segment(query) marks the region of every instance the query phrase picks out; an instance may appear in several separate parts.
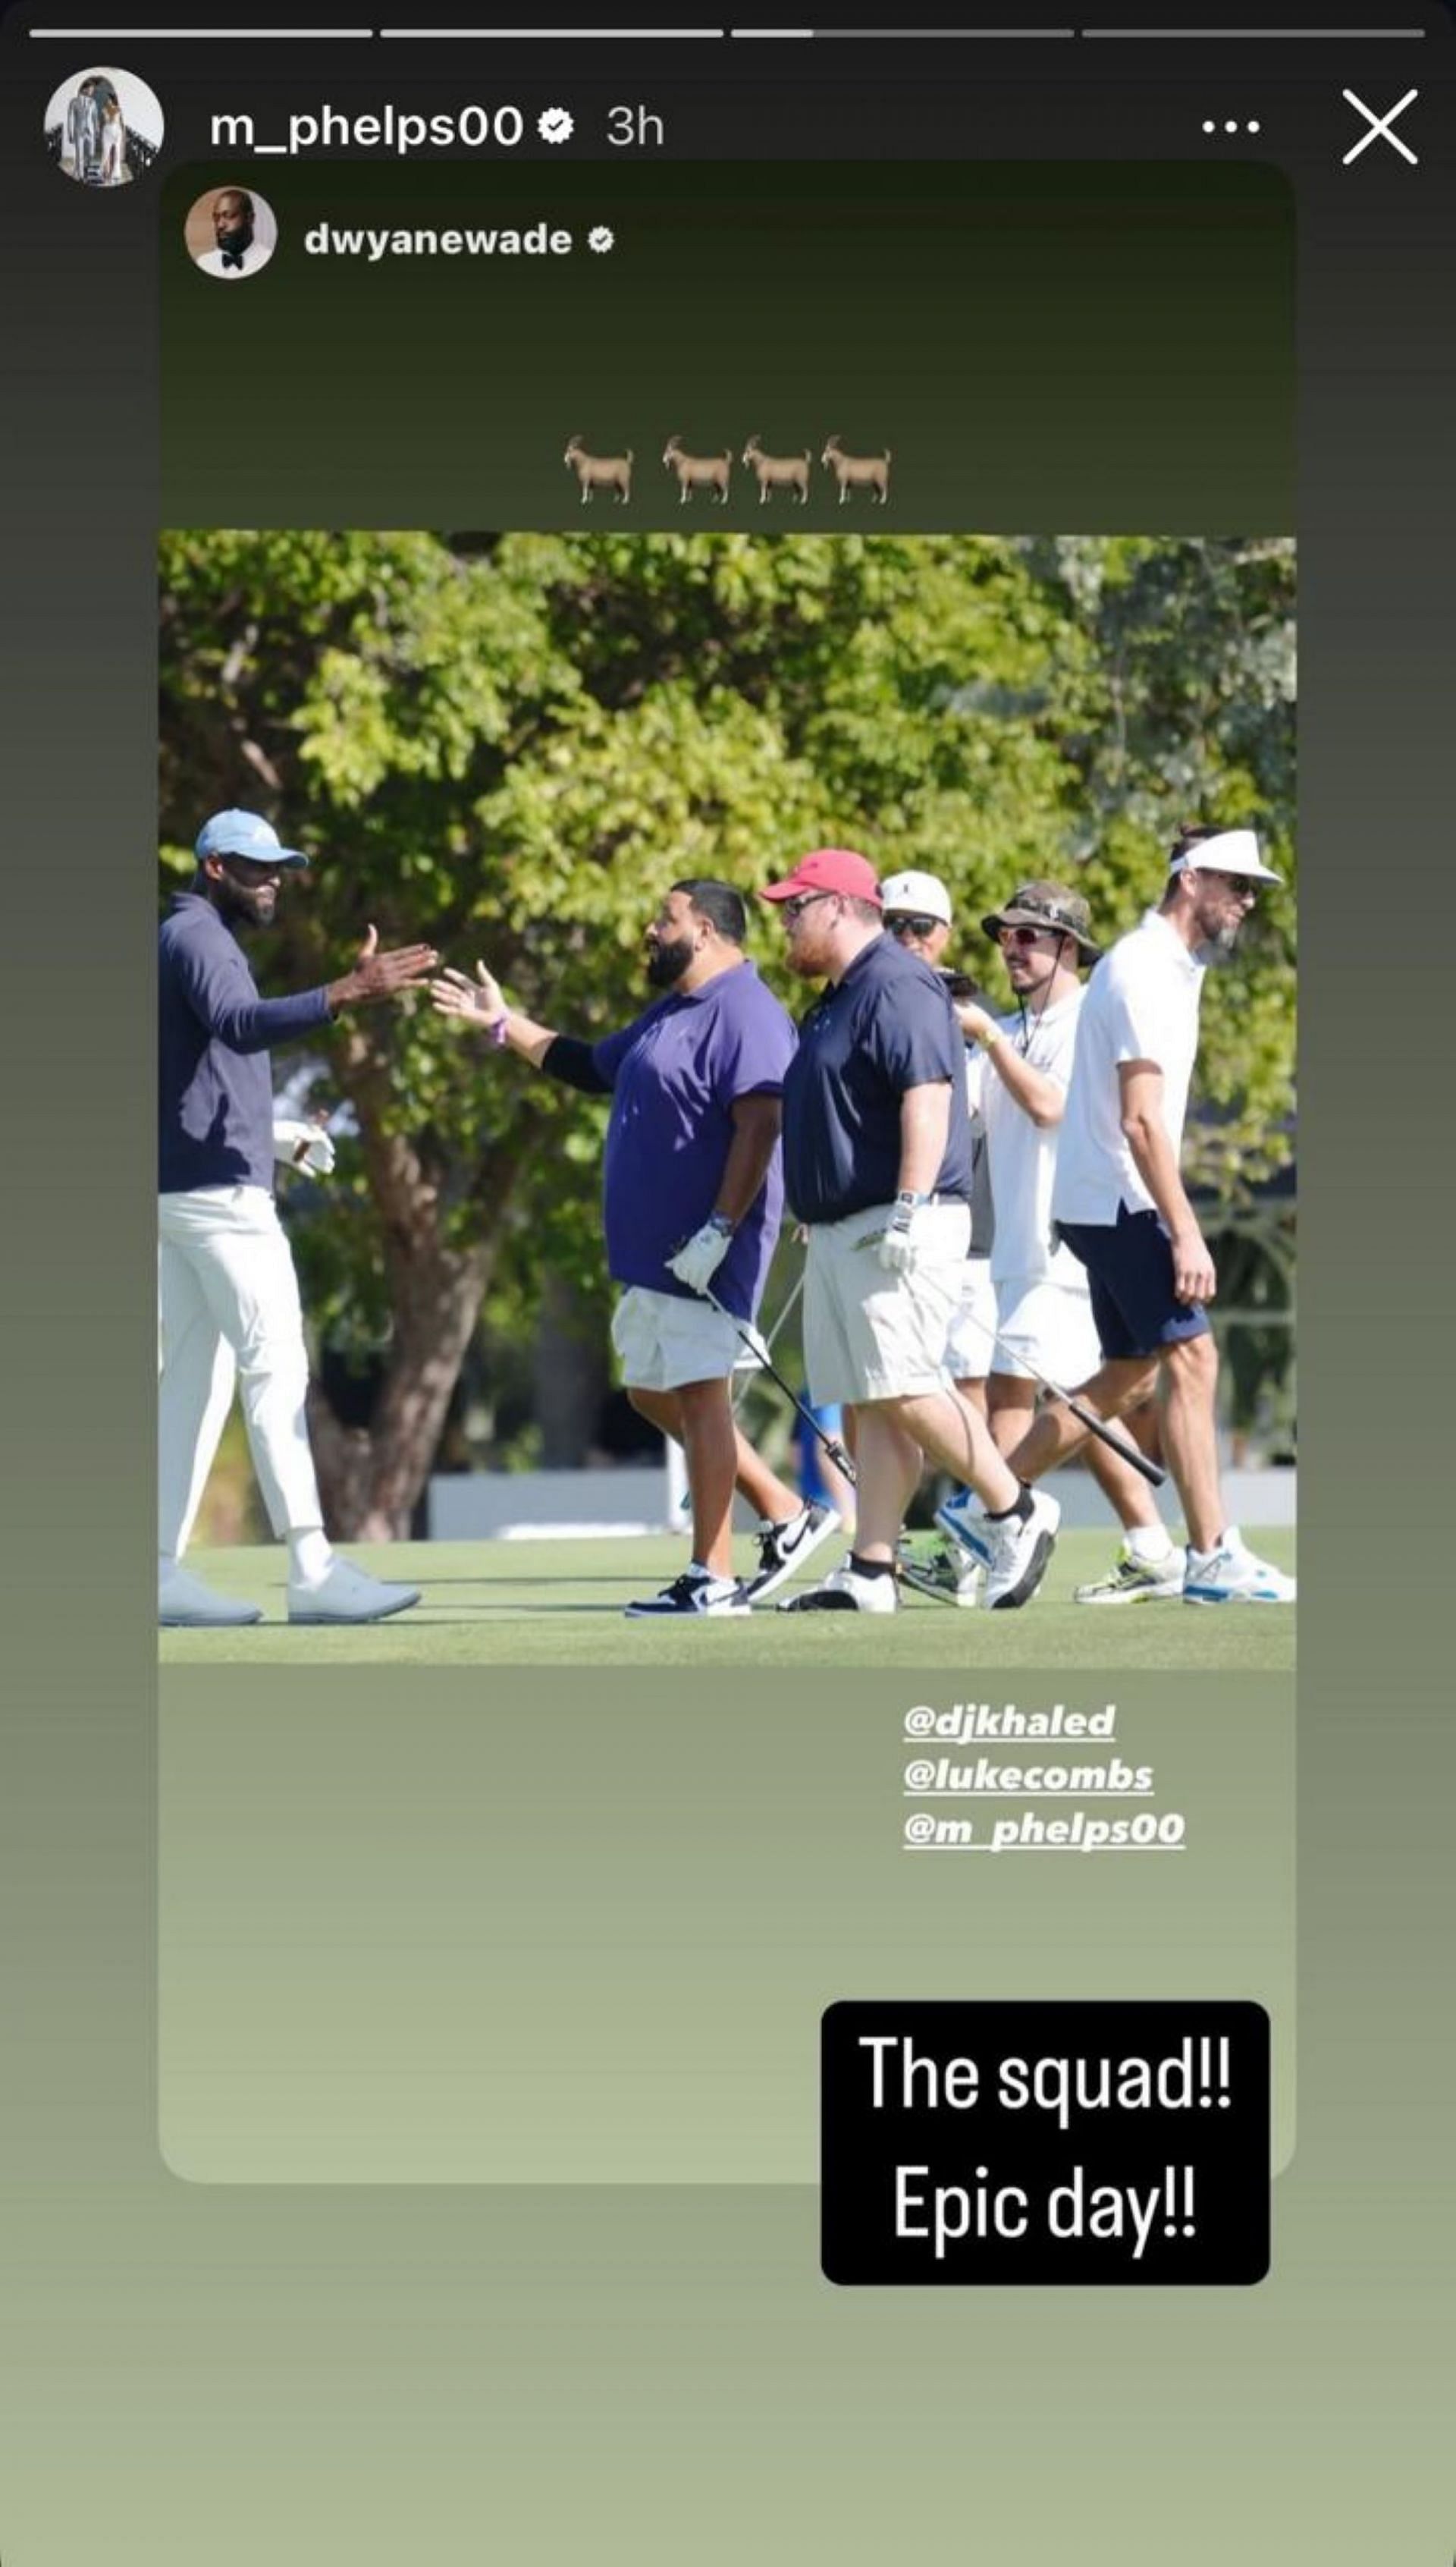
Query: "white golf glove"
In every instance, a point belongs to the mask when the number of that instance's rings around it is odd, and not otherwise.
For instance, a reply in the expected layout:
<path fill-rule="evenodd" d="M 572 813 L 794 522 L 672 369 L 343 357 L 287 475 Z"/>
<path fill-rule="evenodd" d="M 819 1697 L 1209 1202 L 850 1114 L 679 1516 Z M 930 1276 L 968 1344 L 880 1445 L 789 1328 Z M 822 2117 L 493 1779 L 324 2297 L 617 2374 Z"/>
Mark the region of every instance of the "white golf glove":
<path fill-rule="evenodd" d="M 916 1236 L 916 1219 L 926 1208 L 927 1198 L 910 1193 L 903 1193 L 896 1198 L 891 1220 L 877 1246 L 877 1262 L 885 1272 L 898 1279 L 908 1275 L 914 1267 L 919 1249 L 923 1244 L 923 1222 L 919 1241 Z"/>
<path fill-rule="evenodd" d="M 732 1244 L 733 1228 L 722 1215 L 715 1214 L 666 1261 L 667 1271 L 692 1291 L 702 1293 L 710 1283 Z"/>
<path fill-rule="evenodd" d="M 336 1163 L 336 1153 L 333 1141 L 322 1126 L 290 1118 L 275 1118 L 273 1129 L 274 1157 L 277 1162 L 312 1178 L 331 1175 Z"/>

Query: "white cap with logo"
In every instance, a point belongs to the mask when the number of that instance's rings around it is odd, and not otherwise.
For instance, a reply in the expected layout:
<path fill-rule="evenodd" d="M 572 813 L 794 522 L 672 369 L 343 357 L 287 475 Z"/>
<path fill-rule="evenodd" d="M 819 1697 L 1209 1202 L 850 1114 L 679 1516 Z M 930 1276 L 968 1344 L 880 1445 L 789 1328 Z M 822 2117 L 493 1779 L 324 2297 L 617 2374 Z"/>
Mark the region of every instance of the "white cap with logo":
<path fill-rule="evenodd" d="M 909 870 L 881 880 L 880 891 L 885 912 L 929 917 L 948 926 L 952 918 L 950 898 L 945 886 L 938 878 L 925 872 Z"/>

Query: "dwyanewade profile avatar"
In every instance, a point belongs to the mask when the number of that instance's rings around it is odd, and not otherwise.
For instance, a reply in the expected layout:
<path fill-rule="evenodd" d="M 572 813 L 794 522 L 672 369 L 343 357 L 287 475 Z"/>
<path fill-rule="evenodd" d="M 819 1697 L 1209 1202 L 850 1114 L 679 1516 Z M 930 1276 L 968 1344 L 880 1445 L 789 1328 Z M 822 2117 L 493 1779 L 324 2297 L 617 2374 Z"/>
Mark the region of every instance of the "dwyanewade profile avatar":
<path fill-rule="evenodd" d="M 260 273 L 270 262 L 277 244 L 278 226 L 272 207 L 253 190 L 228 185 L 200 196 L 189 209 L 185 226 L 185 243 L 195 265 L 206 276 L 228 282 L 243 281 Z"/>
<path fill-rule="evenodd" d="M 145 83 L 122 71 L 93 68 L 69 77 L 51 97 L 45 113 L 46 147 L 64 174 L 87 187 L 119 187 L 145 173 L 161 147 L 165 123 L 159 102 Z"/>

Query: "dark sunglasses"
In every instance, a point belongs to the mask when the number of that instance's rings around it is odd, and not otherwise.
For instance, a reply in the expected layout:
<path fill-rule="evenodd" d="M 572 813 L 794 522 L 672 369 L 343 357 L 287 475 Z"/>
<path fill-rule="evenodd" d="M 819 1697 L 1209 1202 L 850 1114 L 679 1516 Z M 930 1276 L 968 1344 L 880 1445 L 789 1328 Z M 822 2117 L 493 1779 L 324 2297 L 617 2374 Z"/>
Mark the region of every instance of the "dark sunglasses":
<path fill-rule="evenodd" d="M 1049 937 L 1060 941 L 1069 931 L 1058 927 L 1036 928 L 1028 926 L 1002 926 L 998 931 L 998 942 L 1004 948 L 1010 945 L 1025 948 L 1033 946 L 1043 937 Z"/>
<path fill-rule="evenodd" d="M 929 936 L 936 926 L 945 923 L 935 918 L 919 914 L 895 914 L 885 916 L 884 925 L 885 931 L 895 937 L 912 936 L 923 938 Z"/>
<path fill-rule="evenodd" d="M 783 919 L 790 925 L 794 925 L 808 908 L 827 898 L 839 897 L 836 893 L 823 891 L 789 897 L 780 904 Z"/>

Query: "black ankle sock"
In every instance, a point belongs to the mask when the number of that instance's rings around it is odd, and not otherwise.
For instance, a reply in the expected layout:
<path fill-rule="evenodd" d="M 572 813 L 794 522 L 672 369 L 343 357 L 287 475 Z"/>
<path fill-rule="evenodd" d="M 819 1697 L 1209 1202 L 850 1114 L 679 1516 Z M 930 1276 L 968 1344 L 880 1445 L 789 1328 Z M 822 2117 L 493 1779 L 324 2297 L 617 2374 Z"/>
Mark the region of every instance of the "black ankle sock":
<path fill-rule="evenodd" d="M 1005 1523 L 1014 1517 L 1024 1524 L 1029 1519 L 1033 1508 L 1033 1493 L 1029 1486 L 1022 1484 L 1017 1499 L 1011 1508 L 999 1513 L 986 1509 L 987 1520 L 996 1523 Z"/>
<path fill-rule="evenodd" d="M 893 1577 L 893 1564 L 886 1562 L 870 1562 L 850 1551 L 848 1567 L 855 1573 L 867 1577 L 884 1576 Z"/>

